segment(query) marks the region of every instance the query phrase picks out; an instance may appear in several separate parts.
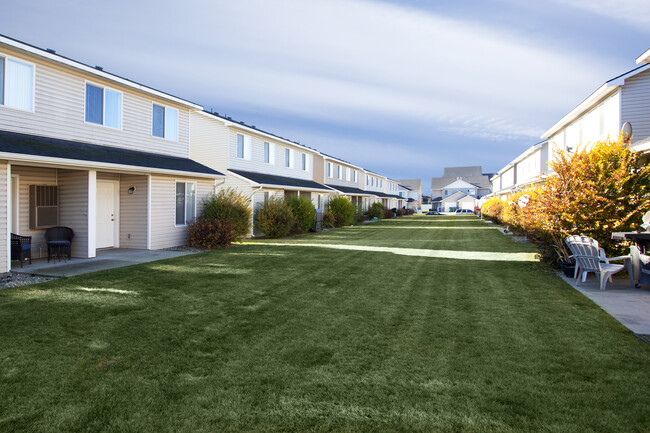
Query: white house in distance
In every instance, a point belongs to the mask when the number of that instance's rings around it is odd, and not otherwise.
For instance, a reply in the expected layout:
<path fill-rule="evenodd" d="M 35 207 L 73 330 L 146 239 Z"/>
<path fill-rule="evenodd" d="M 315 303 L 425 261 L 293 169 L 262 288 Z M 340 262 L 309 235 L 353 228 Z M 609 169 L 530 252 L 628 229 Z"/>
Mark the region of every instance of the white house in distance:
<path fill-rule="evenodd" d="M 523 189 L 529 186 L 543 183 L 548 175 L 549 147 L 549 142 L 546 140 L 532 146 L 503 168 L 490 179 L 492 192 L 490 196 L 495 196 L 504 199 L 513 192 Z"/>
<path fill-rule="evenodd" d="M 0 35 L 0 190 L 0 273 L 10 270 L 10 233 L 32 237 L 31 257 L 41 257 L 48 254 L 44 234 L 52 226 L 67 226 L 75 231 L 70 253 L 75 257 L 94 258 L 98 249 L 110 247 L 156 249 L 185 244 L 186 223 L 196 216 L 200 199 L 214 192 L 216 182 L 225 178 L 223 173 L 192 160 L 190 154 L 190 113 L 202 107 L 193 103 L 106 72 L 100 67 L 92 67 L 58 55 L 54 50 L 44 50 Z"/>
<path fill-rule="evenodd" d="M 432 194 L 432 209 L 448 212 L 460 209 L 468 209 L 473 210 L 480 204 L 480 199 L 490 193 L 490 174 L 483 174 L 481 166 L 470 166 L 468 167 L 450 167 L 444 168 L 443 176 L 438 178 L 432 178 L 431 184 Z"/>
<path fill-rule="evenodd" d="M 406 194 L 407 202 L 407 207 L 414 209 L 416 211 L 420 210 L 422 205 L 422 179 L 401 179 L 397 181 L 403 186 L 407 188 L 408 190 Z"/>

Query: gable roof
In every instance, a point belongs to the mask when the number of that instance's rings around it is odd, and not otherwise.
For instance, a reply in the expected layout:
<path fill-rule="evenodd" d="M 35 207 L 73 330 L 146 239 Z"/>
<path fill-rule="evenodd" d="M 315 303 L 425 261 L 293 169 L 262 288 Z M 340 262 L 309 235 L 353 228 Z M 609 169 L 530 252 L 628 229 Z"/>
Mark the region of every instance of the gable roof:
<path fill-rule="evenodd" d="M 453 201 L 457 201 L 466 197 L 470 197 L 475 198 L 471 196 L 462 192 L 457 192 L 441 200 L 442 202 Z"/>
<path fill-rule="evenodd" d="M 450 177 L 462 177 L 460 178 L 482 176 L 483 174 L 481 166 L 465 166 L 463 167 L 445 167 L 443 173 L 443 177 L 449 178 Z"/>
<path fill-rule="evenodd" d="M 326 186 L 310 180 L 274 175 L 256 172 L 252 172 L 240 170 L 230 169 L 228 171 L 247 179 L 252 182 L 261 186 L 265 186 L 278 187 L 287 189 L 300 189 L 317 190 L 331 193 L 332 189 Z"/>
<path fill-rule="evenodd" d="M 137 82 L 106 71 L 101 67 L 97 66 L 93 67 L 84 63 L 78 61 L 58 54 L 53 49 L 43 49 L 10 37 L 0 34 L 0 43 L 4 44 L 29 53 L 91 74 L 123 85 L 138 90 L 196 109 L 204 109 L 201 105 L 142 84 Z"/>
<path fill-rule="evenodd" d="M 474 184 L 468 182 L 462 179 L 458 179 L 449 184 L 444 186 L 444 188 L 477 188 L 478 186 Z"/>
<path fill-rule="evenodd" d="M 422 189 L 422 179 L 401 179 L 397 181 L 399 182 L 399 184 L 409 189 L 410 190 L 416 190 L 418 191 Z"/>
<path fill-rule="evenodd" d="M 101 166 L 110 168 L 141 169 L 151 169 L 156 172 L 198 175 L 204 177 L 224 177 L 224 174 L 190 159 L 100 145 L 68 140 L 59 139 L 0 130 L 0 158 L 19 159 L 75 165 Z"/>

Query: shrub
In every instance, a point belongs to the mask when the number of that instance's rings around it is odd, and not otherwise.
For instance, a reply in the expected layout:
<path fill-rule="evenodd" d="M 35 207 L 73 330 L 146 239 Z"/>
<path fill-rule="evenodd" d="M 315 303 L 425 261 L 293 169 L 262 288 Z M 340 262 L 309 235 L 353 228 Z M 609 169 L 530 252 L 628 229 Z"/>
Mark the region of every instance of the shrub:
<path fill-rule="evenodd" d="M 502 222 L 503 214 L 504 202 L 500 199 L 496 197 L 492 197 L 483 204 L 481 208 L 482 215 L 489 219 L 496 224 L 500 224 Z"/>
<path fill-rule="evenodd" d="M 213 249 L 226 247 L 236 240 L 237 236 L 235 228 L 231 222 L 202 217 L 188 224 L 187 232 L 188 234 L 188 245 L 196 248 L 205 249 Z"/>
<path fill-rule="evenodd" d="M 338 196 L 329 200 L 326 210 L 334 215 L 334 227 L 341 227 L 345 225 L 350 225 L 356 220 L 356 211 L 354 206 L 349 199 L 343 196 Z"/>
<path fill-rule="evenodd" d="M 406 209 L 407 216 L 408 215 L 413 215 L 415 213 L 414 209 L 410 208 Z"/>
<path fill-rule="evenodd" d="M 308 232 L 313 226 L 315 221 L 316 211 L 315 207 L 311 201 L 311 200 L 305 197 L 296 197 L 298 196 L 289 198 L 286 202 L 291 209 L 296 221 L 293 231 L 297 233 L 301 233 Z"/>
<path fill-rule="evenodd" d="M 407 210 L 403 208 L 400 208 L 396 210 L 396 212 L 397 216 L 401 216 L 408 215 L 408 214 Z"/>
<path fill-rule="evenodd" d="M 323 214 L 323 227 L 326 228 L 334 228 L 335 226 L 335 220 L 334 216 L 335 215 L 330 212 L 326 211 Z"/>
<path fill-rule="evenodd" d="M 392 209 L 387 209 L 387 207 L 384 211 L 383 219 L 390 219 L 394 217 L 394 213 Z"/>
<path fill-rule="evenodd" d="M 202 218 L 229 222 L 234 227 L 237 240 L 245 237 L 249 234 L 251 226 L 251 218 L 252 212 L 250 206 L 250 200 L 246 195 L 231 188 L 227 188 L 219 191 L 216 195 L 214 194 L 206 198 L 202 203 L 203 207 Z"/>
<path fill-rule="evenodd" d="M 380 219 L 384 217 L 384 207 L 382 203 L 380 202 L 374 202 L 370 207 L 367 212 L 369 218 L 373 219 L 374 218 L 378 218 Z"/>
<path fill-rule="evenodd" d="M 256 224 L 259 229 L 263 231 L 268 238 L 276 238 L 285 237 L 290 234 L 296 223 L 296 219 L 292 212 L 292 208 L 281 198 L 270 198 L 264 202 L 262 206 L 257 209 L 256 216 Z"/>
<path fill-rule="evenodd" d="M 355 218 L 355 224 L 361 224 L 367 220 L 367 217 L 360 206 L 355 208 L 356 215 Z"/>

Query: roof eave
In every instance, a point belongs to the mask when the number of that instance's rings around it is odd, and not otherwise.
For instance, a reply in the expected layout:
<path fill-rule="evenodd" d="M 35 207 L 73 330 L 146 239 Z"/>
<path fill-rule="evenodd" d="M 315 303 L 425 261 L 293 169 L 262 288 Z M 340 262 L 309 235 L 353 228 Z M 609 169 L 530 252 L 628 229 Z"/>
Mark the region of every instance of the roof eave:
<path fill-rule="evenodd" d="M 650 49 L 648 49 L 636 59 L 636 64 L 650 63 Z"/>

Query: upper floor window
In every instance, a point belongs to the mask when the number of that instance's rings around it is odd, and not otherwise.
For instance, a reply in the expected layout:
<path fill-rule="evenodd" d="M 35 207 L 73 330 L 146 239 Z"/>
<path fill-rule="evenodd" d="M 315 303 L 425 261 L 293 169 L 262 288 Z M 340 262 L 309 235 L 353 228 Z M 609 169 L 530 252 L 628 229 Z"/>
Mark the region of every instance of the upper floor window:
<path fill-rule="evenodd" d="M 337 177 L 338 179 L 342 179 L 342 167 L 339 165 L 337 165 Z"/>
<path fill-rule="evenodd" d="M 293 153 L 292 149 L 286 148 L 285 151 L 285 167 L 292 167 L 293 165 Z"/>
<path fill-rule="evenodd" d="M 358 181 L 358 175 L 357 170 L 353 170 L 353 182 L 357 183 Z"/>
<path fill-rule="evenodd" d="M 273 143 L 265 142 L 264 143 L 264 161 L 265 163 L 274 164 L 275 162 L 275 147 Z"/>
<path fill-rule="evenodd" d="M 345 168 L 346 176 L 346 181 L 348 181 L 348 183 L 351 179 L 351 172 L 349 167 L 347 167 Z"/>
<path fill-rule="evenodd" d="M 176 182 L 176 201 L 175 224 L 178 225 L 185 225 L 193 220 L 196 215 L 196 182 Z"/>
<path fill-rule="evenodd" d="M 178 110 L 173 108 L 161 106 L 153 103 L 152 116 L 152 135 L 170 140 L 177 141 L 178 139 Z"/>
<path fill-rule="evenodd" d="M 122 93 L 117 91 L 87 83 L 86 84 L 86 91 L 85 100 L 86 104 L 85 111 L 85 122 L 98 124 L 113 128 L 122 129 Z"/>
<path fill-rule="evenodd" d="M 34 66 L 17 60 L 0 56 L 0 105 L 23 110 L 33 111 L 34 87 Z"/>
<path fill-rule="evenodd" d="M 237 145 L 236 150 L 238 158 L 247 159 L 251 159 L 251 137 L 241 134 L 237 134 Z"/>
<path fill-rule="evenodd" d="M 308 167 L 307 166 L 307 154 L 303 153 L 301 156 L 301 160 L 302 168 L 303 171 L 307 171 Z"/>
<path fill-rule="evenodd" d="M 332 163 L 328 162 L 327 165 L 327 169 L 328 177 L 331 178 L 333 177 L 333 168 Z"/>

